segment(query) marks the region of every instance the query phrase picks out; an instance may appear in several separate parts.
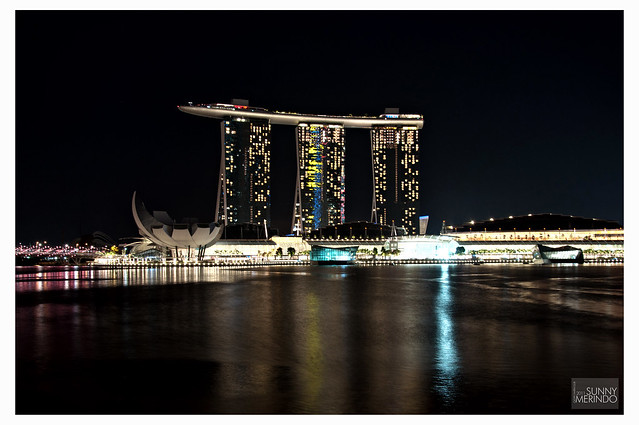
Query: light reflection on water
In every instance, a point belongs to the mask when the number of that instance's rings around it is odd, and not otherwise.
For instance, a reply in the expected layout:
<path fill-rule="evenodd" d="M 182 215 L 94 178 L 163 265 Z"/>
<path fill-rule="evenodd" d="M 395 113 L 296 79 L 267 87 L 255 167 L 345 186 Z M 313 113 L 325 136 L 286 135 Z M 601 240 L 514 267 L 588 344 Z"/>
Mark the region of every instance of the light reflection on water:
<path fill-rule="evenodd" d="M 278 267 L 249 269 L 169 268 L 114 270 L 53 269 L 16 275 L 16 295 L 18 411 L 35 412 L 43 406 L 71 413 L 101 411 L 143 413 L 524 413 L 571 412 L 563 397 L 563 382 L 576 375 L 622 377 L 623 268 L 588 267 L 554 268 L 516 266 L 489 266 L 417 265 L 392 267 Z M 43 401 L 37 404 L 26 403 L 29 396 Z"/>
<path fill-rule="evenodd" d="M 457 373 L 458 363 L 458 357 L 455 343 L 454 326 L 454 320 L 450 310 L 454 302 L 449 279 L 449 265 L 442 265 L 439 289 L 435 302 L 435 307 L 437 327 L 436 352 L 436 367 L 440 371 L 439 382 L 436 387 L 445 403 L 449 405 L 454 402 L 455 388 L 455 381 Z"/>

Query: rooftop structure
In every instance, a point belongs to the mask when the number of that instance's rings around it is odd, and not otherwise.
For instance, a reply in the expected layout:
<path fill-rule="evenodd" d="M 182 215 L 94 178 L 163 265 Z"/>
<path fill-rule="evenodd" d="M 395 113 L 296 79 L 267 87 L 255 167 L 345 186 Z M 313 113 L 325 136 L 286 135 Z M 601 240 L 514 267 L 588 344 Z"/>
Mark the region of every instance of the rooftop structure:
<path fill-rule="evenodd" d="M 459 233 L 485 231 L 491 232 L 498 231 L 548 231 L 561 230 L 566 231 L 596 229 L 618 230 L 623 228 L 617 221 L 604 220 L 593 218 L 587 218 L 574 216 L 548 213 L 541 214 L 531 214 L 516 216 L 510 216 L 506 218 L 491 218 L 487 220 L 477 221 L 472 220 L 459 227 L 453 226 L 444 226 L 443 233 Z"/>
<path fill-rule="evenodd" d="M 315 240 L 333 240 L 337 241 L 362 240 L 385 240 L 392 236 L 406 236 L 406 231 L 402 228 L 394 228 L 391 226 L 362 221 L 352 222 L 327 226 L 311 231 L 307 238 L 311 242 Z"/>
<path fill-rule="evenodd" d="M 292 125 L 296 126 L 301 123 L 312 124 L 327 124 L 340 125 L 346 128 L 371 128 L 376 125 L 395 126 L 414 126 L 421 130 L 423 126 L 423 116 L 416 114 L 383 114 L 378 117 L 360 116 L 347 116 L 304 114 L 289 112 L 272 111 L 262 108 L 245 105 L 216 103 L 212 104 L 183 105 L 178 106 L 179 110 L 191 114 L 211 118 L 225 119 L 229 117 L 239 117 L 252 120 L 257 119 L 268 120 L 271 124 Z"/>

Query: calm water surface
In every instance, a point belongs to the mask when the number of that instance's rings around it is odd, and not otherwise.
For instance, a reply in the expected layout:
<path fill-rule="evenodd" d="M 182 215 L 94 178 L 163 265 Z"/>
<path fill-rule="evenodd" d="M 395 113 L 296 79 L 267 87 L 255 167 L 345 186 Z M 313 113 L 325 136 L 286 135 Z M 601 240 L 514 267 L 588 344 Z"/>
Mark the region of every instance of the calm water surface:
<path fill-rule="evenodd" d="M 16 269 L 16 413 L 540 413 L 591 413 L 571 410 L 571 377 L 619 377 L 623 396 L 623 266 L 441 265 L 404 265 L 375 267 L 345 266 L 300 267 L 292 266 L 234 270 L 213 268 L 173 269 L 88 270 L 69 268 Z"/>

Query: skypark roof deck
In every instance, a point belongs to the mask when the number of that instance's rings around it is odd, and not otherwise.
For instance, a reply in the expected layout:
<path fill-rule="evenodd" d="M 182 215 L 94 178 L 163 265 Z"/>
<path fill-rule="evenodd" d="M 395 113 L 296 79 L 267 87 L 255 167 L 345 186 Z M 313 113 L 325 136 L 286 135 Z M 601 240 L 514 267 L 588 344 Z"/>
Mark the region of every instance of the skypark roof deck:
<path fill-rule="evenodd" d="M 248 119 L 262 119 L 269 120 L 272 124 L 297 125 L 302 123 L 311 124 L 327 124 L 340 125 L 347 128 L 371 128 L 377 126 L 404 127 L 414 127 L 420 130 L 423 126 L 423 116 L 416 114 L 383 114 L 378 117 L 321 115 L 293 113 L 289 112 L 269 111 L 263 108 L 241 105 L 219 104 L 182 105 L 177 108 L 186 113 L 205 117 L 221 119 L 228 117 L 240 117 Z"/>

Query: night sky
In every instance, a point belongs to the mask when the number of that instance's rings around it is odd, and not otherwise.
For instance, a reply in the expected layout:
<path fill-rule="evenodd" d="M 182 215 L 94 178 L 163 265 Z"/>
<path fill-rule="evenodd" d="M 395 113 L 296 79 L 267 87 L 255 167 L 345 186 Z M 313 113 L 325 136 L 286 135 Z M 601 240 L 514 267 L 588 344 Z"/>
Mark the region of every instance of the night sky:
<path fill-rule="evenodd" d="M 63 243 L 99 229 L 116 239 L 138 235 L 131 213 L 131 196 L 136 189 L 149 210 L 166 210 L 173 218 L 199 217 L 201 222 L 213 221 L 220 151 L 219 121 L 181 113 L 175 106 L 188 103 L 230 103 L 232 98 L 249 99 L 251 105 L 273 110 L 323 114 L 380 115 L 386 106 L 424 115 L 424 128 L 420 133 L 421 166 L 420 215 L 430 215 L 429 234 L 439 233 L 443 219 L 449 224 L 523 214 L 548 212 L 623 221 L 623 12 L 614 12 L 367 11 L 345 12 L 20 12 L 16 12 L 16 242 Z M 296 173 L 294 127 L 272 126 L 272 221 L 282 235 L 290 230 Z M 346 129 L 346 220 L 370 220 L 372 185 L 369 131 Z"/>

